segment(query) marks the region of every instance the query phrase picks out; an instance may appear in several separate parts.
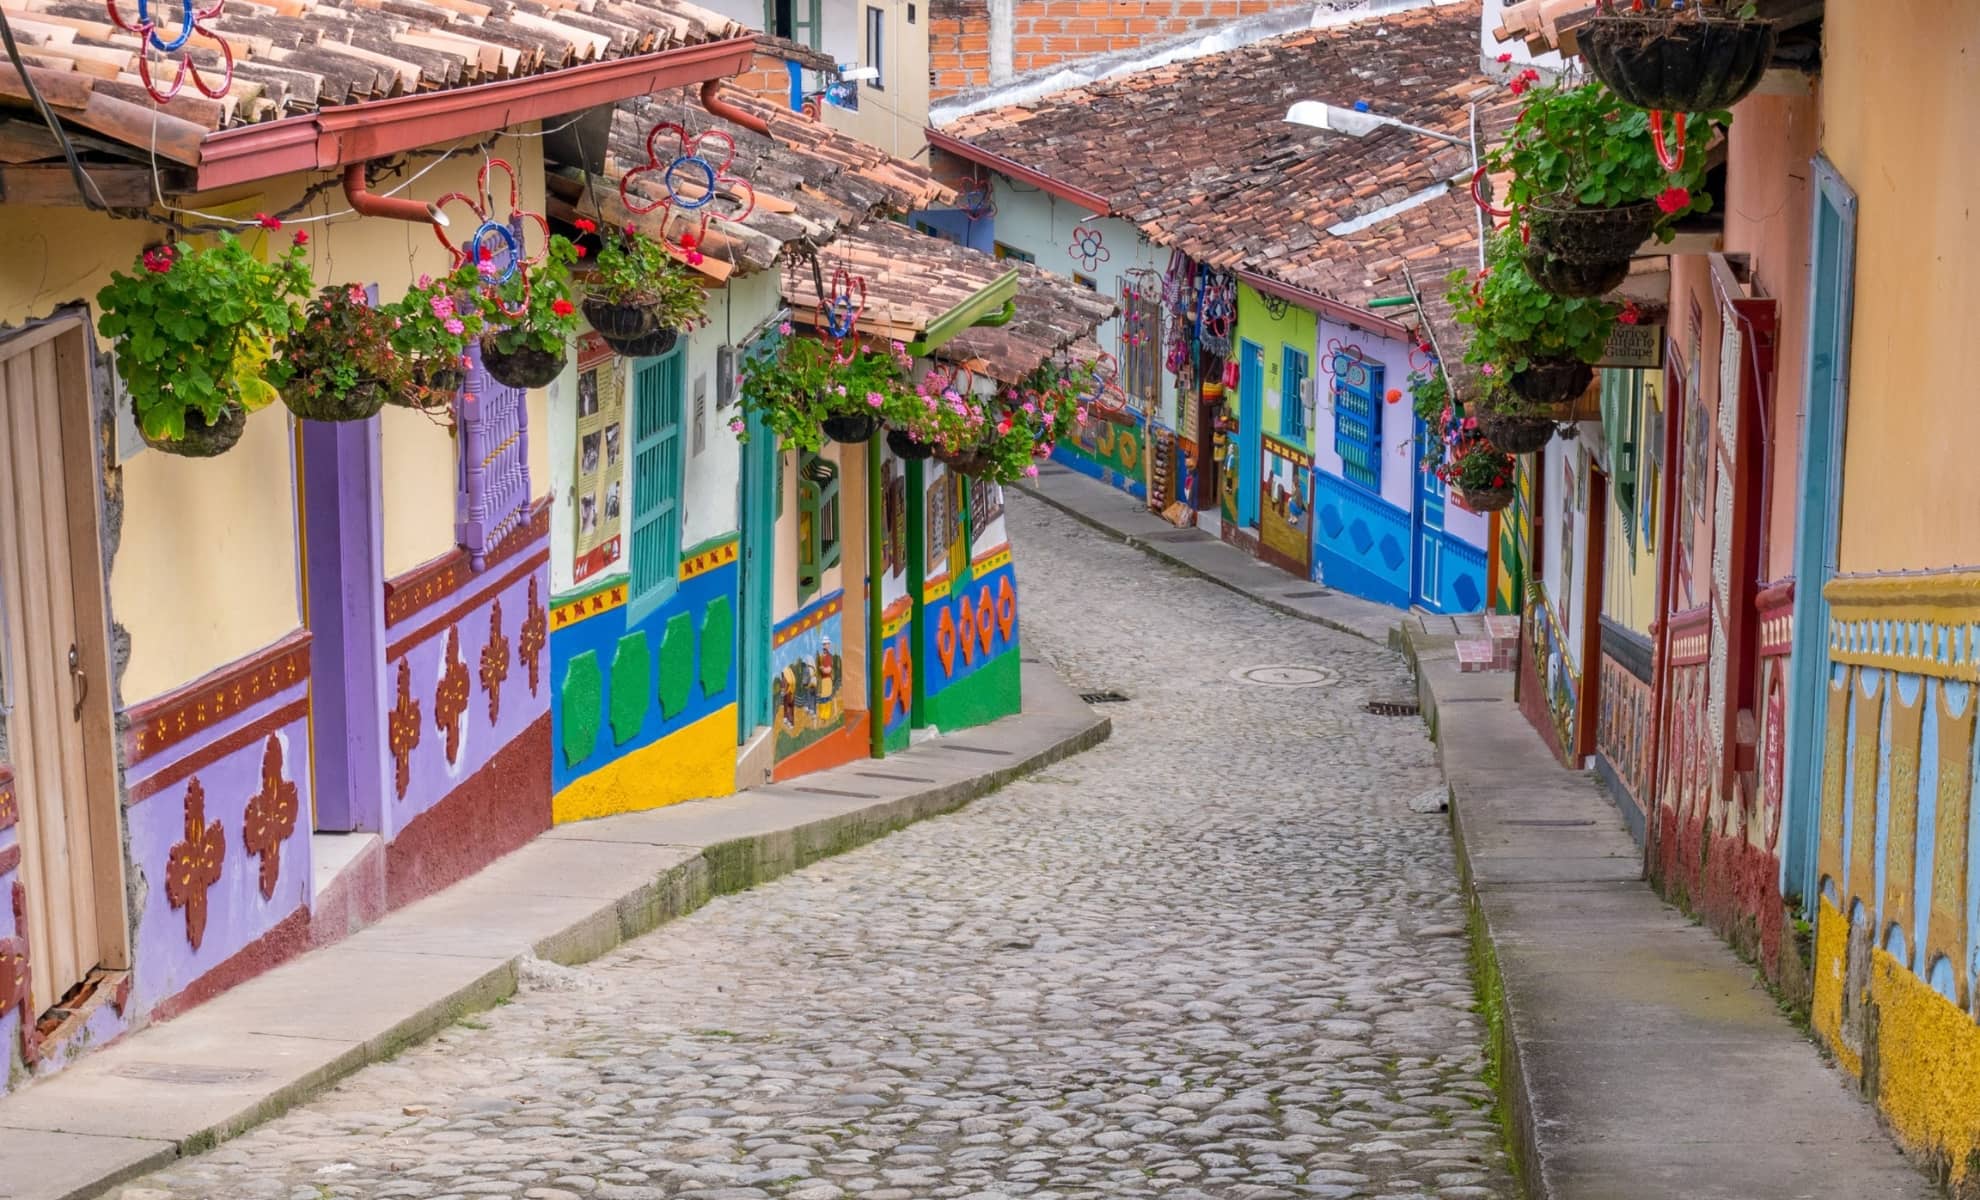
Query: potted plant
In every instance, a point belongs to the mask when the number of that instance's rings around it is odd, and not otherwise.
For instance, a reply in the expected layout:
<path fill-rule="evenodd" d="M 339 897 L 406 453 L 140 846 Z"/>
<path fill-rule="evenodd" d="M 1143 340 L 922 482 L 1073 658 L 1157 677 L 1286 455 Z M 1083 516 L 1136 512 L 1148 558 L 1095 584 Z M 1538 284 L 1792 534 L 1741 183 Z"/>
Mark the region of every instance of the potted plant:
<path fill-rule="evenodd" d="M 1511 172 L 1507 204 L 1527 228 L 1522 252 L 1529 274 L 1547 290 L 1573 297 L 1601 296 L 1623 282 L 1633 255 L 1651 235 L 1668 242 L 1677 219 L 1709 209 L 1713 201 L 1704 188 L 1706 165 L 1701 155 L 1672 172 L 1663 166 L 1650 134 L 1648 114 L 1628 106 L 1598 82 L 1572 86 L 1557 84 L 1535 87 L 1505 141 L 1487 153 L 1480 171 Z M 1730 120 L 1728 113 L 1709 113 L 1706 117 L 1719 126 Z M 1526 91 L 1524 73 L 1513 85 Z"/>
<path fill-rule="evenodd" d="M 298 232 L 287 250 L 268 262 L 260 261 L 228 233 L 204 249 L 169 243 L 144 251 L 141 271 L 115 273 L 97 296 L 100 334 L 115 341 L 116 368 L 129 391 L 139 433 L 152 448 L 187 457 L 212 457 L 232 447 L 244 432 L 246 415 L 273 402 L 289 376 L 288 364 L 269 349 L 289 333 L 312 283 L 304 259 L 307 234 Z"/>
<path fill-rule="evenodd" d="M 783 340 L 774 352 L 747 357 L 742 367 L 744 402 L 762 415 L 765 425 L 789 447 L 816 451 L 825 438 L 846 443 L 863 443 L 879 431 L 883 412 L 897 392 L 907 390 L 904 348 L 896 346 L 885 352 L 861 346 L 842 351 L 833 343 L 809 336 L 793 336 L 788 322 L 779 327 Z"/>
<path fill-rule="evenodd" d="M 1621 307 L 1599 299 L 1563 297 L 1545 290 L 1529 276 L 1518 250 L 1518 237 L 1507 232 L 1493 239 L 1486 268 L 1474 274 L 1460 269 L 1451 273 L 1448 295 L 1456 320 L 1473 331 L 1463 358 L 1496 384 L 1500 372 L 1508 373 L 1511 390 L 1533 405 L 1568 404 L 1592 382 L 1592 364 L 1601 358 Z"/>
<path fill-rule="evenodd" d="M 293 375 L 283 390 L 283 401 L 294 414 L 303 419 L 330 422 L 365 420 L 379 412 L 388 397 L 407 387 L 410 370 L 391 342 L 397 319 L 388 311 L 370 304 L 365 288 L 357 285 L 335 284 L 322 288 L 283 343 L 282 356 Z"/>
<path fill-rule="evenodd" d="M 1539 451 L 1552 439 L 1565 416 L 1559 405 L 1537 405 L 1525 400 L 1504 385 L 1491 388 L 1475 407 L 1476 428 L 1492 445 L 1509 454 L 1517 455 Z"/>
<path fill-rule="evenodd" d="M 1500 511 L 1509 506 L 1516 495 L 1515 478 L 1516 466 L 1511 456 L 1492 444 L 1469 420 L 1454 428 L 1446 427 L 1438 448 L 1439 452 L 1427 458 L 1425 465 L 1449 488 L 1453 499 L 1463 508 L 1478 513 Z"/>
<path fill-rule="evenodd" d="M 1680 114 L 1728 108 L 1756 88 L 1771 61 L 1776 39 L 1774 23 L 1755 19 L 1754 3 L 1731 6 L 1715 0 L 1694 0 L 1676 9 L 1664 9 L 1636 0 L 1624 9 L 1611 0 L 1600 0 L 1597 13 L 1576 29 L 1580 53 L 1592 73 L 1626 102 L 1642 108 Z"/>
<path fill-rule="evenodd" d="M 629 226 L 602 235 L 596 265 L 589 278 L 582 306 L 587 321 L 614 350 L 626 356 L 662 355 L 673 347 L 680 331 L 703 319 L 706 293 L 695 277 L 656 240 Z M 575 226 L 583 232 L 594 232 L 594 222 L 580 219 Z"/>
<path fill-rule="evenodd" d="M 407 367 L 403 385 L 385 398 L 387 402 L 426 411 L 445 410 L 465 385 L 468 366 L 466 350 L 486 332 L 485 304 L 478 292 L 479 274 L 470 264 L 441 279 L 425 276 L 398 301 L 384 307 L 396 323 L 390 334 L 392 346 Z"/>
<path fill-rule="evenodd" d="M 1444 418 L 1449 405 L 1449 392 L 1447 383 L 1441 370 L 1433 360 L 1429 367 L 1411 372 L 1407 379 L 1414 415 L 1432 429 L 1436 429 Z"/>
<path fill-rule="evenodd" d="M 481 340 L 483 366 L 492 378 L 508 387 L 531 388 L 546 386 L 563 370 L 577 326 L 577 310 L 570 297 L 571 271 L 580 254 L 569 240 L 558 234 L 550 237 L 543 260 L 533 267 L 519 266 L 506 277 L 484 250 L 476 267 L 483 279 L 483 293 L 491 308 L 488 328 Z"/>

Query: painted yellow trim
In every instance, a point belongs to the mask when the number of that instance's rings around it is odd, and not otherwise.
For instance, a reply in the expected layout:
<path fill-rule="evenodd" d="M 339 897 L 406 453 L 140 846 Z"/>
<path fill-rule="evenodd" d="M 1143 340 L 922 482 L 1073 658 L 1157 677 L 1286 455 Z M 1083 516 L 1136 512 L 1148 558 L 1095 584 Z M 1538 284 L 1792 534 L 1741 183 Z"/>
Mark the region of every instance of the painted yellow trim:
<path fill-rule="evenodd" d="M 910 598 L 902 597 L 882 612 L 882 641 L 890 639 L 898 634 L 912 619 L 912 604 Z"/>
<path fill-rule="evenodd" d="M 805 632 L 820 625 L 843 609 L 843 592 L 833 595 L 828 601 L 816 607 L 775 632 L 773 639 L 773 647 L 780 647 Z"/>
<path fill-rule="evenodd" d="M 628 582 L 618 582 L 604 590 L 556 605 L 552 608 L 550 626 L 553 631 L 570 627 L 592 617 L 617 609 L 626 603 Z"/>
<path fill-rule="evenodd" d="M 1012 562 L 1012 550 L 1006 545 L 986 553 L 972 561 L 972 573 L 979 576 L 988 573 Z"/>
<path fill-rule="evenodd" d="M 553 796 L 553 822 L 557 824 L 629 812 L 642 811 L 688 800 L 730 795 L 735 790 L 737 707 L 728 705 L 571 783 Z"/>
<path fill-rule="evenodd" d="M 722 567 L 736 563 L 738 559 L 739 535 L 682 560 L 679 571 L 679 579 L 684 582 Z"/>
<path fill-rule="evenodd" d="M 925 582 L 923 593 L 923 600 L 925 604 L 932 604 L 947 597 L 951 589 L 951 580 L 945 574 L 943 577 Z"/>

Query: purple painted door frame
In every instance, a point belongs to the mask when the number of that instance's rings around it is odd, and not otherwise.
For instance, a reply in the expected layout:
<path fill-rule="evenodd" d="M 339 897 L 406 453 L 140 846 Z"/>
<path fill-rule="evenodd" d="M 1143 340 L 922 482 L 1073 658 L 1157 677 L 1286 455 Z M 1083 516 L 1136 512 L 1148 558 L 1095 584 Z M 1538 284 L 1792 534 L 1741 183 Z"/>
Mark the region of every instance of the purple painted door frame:
<path fill-rule="evenodd" d="M 312 645 L 311 707 L 316 829 L 376 832 L 390 837 L 385 808 L 387 756 L 383 745 L 385 700 L 380 417 L 358 422 L 300 421 L 304 496 L 305 594 Z"/>

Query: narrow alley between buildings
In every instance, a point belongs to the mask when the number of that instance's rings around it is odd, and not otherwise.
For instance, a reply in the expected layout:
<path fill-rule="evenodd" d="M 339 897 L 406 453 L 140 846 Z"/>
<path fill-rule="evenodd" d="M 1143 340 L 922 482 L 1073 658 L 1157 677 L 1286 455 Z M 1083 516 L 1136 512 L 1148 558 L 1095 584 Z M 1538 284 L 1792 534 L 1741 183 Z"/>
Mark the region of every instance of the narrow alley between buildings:
<path fill-rule="evenodd" d="M 754 1197 L 1363 1197 L 1465 1200 L 1515 1196 L 1493 1114 L 1449 832 L 1442 817 L 1412 812 L 1409 799 L 1442 783 L 1421 722 L 1367 714 L 1363 700 L 1407 686 L 1399 663 L 1381 646 L 1268 611 L 1014 495 L 1008 512 L 1027 605 L 1024 654 L 1050 663 L 1083 691 L 1118 691 L 1112 740 L 968 807 L 702 909 L 579 969 L 544 967 L 514 1000 L 363 1072 L 281 1119 L 122 1189 L 124 1200 L 527 1197 L 531 1200 Z M 1261 677 L 1319 681 L 1295 688 L 1243 679 L 1250 668 L 1315 667 Z"/>

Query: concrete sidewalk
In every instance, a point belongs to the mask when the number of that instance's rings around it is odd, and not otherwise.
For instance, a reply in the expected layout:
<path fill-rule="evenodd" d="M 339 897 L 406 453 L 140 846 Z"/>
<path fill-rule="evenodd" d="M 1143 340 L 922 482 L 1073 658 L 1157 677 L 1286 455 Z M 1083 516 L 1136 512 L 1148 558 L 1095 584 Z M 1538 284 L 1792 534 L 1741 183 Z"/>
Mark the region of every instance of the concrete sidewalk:
<path fill-rule="evenodd" d="M 1403 611 L 1330 589 L 1277 568 L 1199 529 L 1174 527 L 1129 494 L 1049 461 L 1040 467 L 1040 475 L 1016 489 L 1046 503 L 1102 533 L 1140 549 L 1169 564 L 1240 593 L 1272 609 L 1386 645 Z"/>
<path fill-rule="evenodd" d="M 289 962 L 171 1021 L 152 1026 L 0 1101 L 0 1200 L 83 1200 L 183 1155 L 199 1152 L 277 1114 L 338 1079 L 516 991 L 519 965 L 532 956 L 564 964 L 581 963 L 725 893 L 740 891 L 974 800 L 1018 777 L 1105 740 L 1112 729 L 1045 667 L 1024 665 L 1022 715 L 919 745 L 882 761 L 867 760 L 734 796 L 561 826 L 453 887 L 401 910 L 344 941 Z"/>
<path fill-rule="evenodd" d="M 1939 1194 L 1902 1157 L 1872 1111 L 1779 1011 L 1755 972 L 1714 935 L 1660 900 L 1642 879 L 1641 853 L 1595 777 L 1560 767 L 1516 708 L 1509 673 L 1458 673 L 1451 636 L 1405 621 L 1404 649 L 1415 661 L 1424 716 L 1434 732 L 1452 796 L 1452 819 L 1472 911 L 1484 1002 L 1492 1012 L 1500 1088 L 1530 1200 L 1799 1200 L 1807 1196 L 1921 1200 Z"/>

